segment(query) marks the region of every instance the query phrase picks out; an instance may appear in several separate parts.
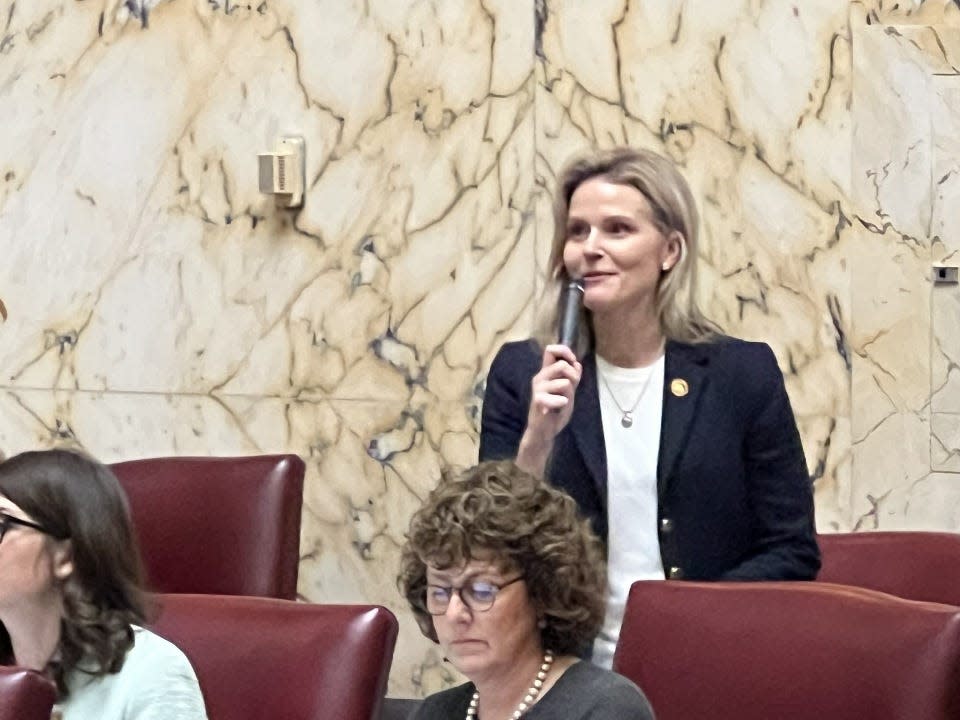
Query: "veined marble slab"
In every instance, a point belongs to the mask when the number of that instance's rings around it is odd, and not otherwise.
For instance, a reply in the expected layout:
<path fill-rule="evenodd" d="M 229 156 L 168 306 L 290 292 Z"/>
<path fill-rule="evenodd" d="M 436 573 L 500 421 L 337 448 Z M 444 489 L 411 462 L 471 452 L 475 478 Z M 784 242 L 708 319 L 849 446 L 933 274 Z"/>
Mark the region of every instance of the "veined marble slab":
<path fill-rule="evenodd" d="M 255 7 L 179 0 L 99 8 L 50 2 L 11 5 L 6 82 L 0 92 L 19 115 L 9 123 L 3 158 L 8 179 L 0 208 L 0 284 L 9 314 L 0 350 L 0 378 L 11 387 L 124 391 L 404 398 L 411 383 L 430 376 L 449 339 L 472 324 L 480 345 L 456 347 L 475 376 L 490 344 L 523 316 L 532 291 L 532 16 L 513 3 L 338 3 L 334 14 L 321 3 L 271 2 Z M 258 191 L 255 154 L 270 147 L 283 131 L 307 137 L 307 197 L 303 211 L 282 211 Z M 377 355 L 391 344 L 404 346 L 407 360 Z M 473 378 L 457 390 L 470 393 Z"/>
<path fill-rule="evenodd" d="M 931 265 L 945 256 L 942 237 L 950 235 L 950 169 L 956 161 L 950 139 L 956 71 L 960 58 L 960 30 L 946 26 L 899 25 L 866 25 L 854 29 L 854 133 L 853 194 L 857 209 L 857 243 L 851 247 L 853 316 L 853 434 L 854 504 L 855 528 L 956 529 L 957 503 L 945 471 L 960 470 L 953 456 L 959 434 L 950 406 L 949 358 L 960 337 L 960 324 L 947 319 L 957 308 L 955 287 L 933 287 Z"/>
<path fill-rule="evenodd" d="M 931 293 L 932 322 L 931 365 L 931 470 L 960 473 L 960 284 L 935 285 Z M 960 265 L 960 70 L 934 76 L 934 102 L 932 110 L 932 122 L 934 135 L 932 261 L 955 267 Z M 956 43 L 960 38 L 960 31 L 954 31 L 950 39 Z"/>

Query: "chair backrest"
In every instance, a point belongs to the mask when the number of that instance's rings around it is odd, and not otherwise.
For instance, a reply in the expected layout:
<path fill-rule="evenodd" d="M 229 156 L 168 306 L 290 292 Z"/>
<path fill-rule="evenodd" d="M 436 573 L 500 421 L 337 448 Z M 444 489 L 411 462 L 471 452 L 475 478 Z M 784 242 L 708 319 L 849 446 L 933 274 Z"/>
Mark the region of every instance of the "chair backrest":
<path fill-rule="evenodd" d="M 944 720 L 960 718 L 960 608 L 913 601 L 865 589 L 821 583 L 709 583 L 650 581 L 635 583 L 631 589 L 613 667 L 639 685 L 650 699 L 658 720 L 685 720 L 708 717 L 714 720 L 913 720 Z"/>
<path fill-rule="evenodd" d="M 54 684 L 48 678 L 37 672 L 18 667 L 0 666 L 0 720 L 50 720 L 52 708 L 56 699 L 56 690 Z"/>
<path fill-rule="evenodd" d="M 287 720 L 370 720 L 378 717 L 385 691 L 398 629 L 396 617 L 384 607 L 355 605 L 319 605 L 272 599 L 202 595 L 163 595 L 158 598 L 159 614 L 151 629 L 180 647 L 192 663 L 204 695 L 210 720 L 261 720 L 271 718 Z"/>
<path fill-rule="evenodd" d="M 296 596 L 304 470 L 304 461 L 295 455 L 268 455 L 244 457 L 169 457 L 120 462 L 111 466 L 127 494 L 150 589 L 162 593 L 198 593 L 259 596 L 292 599 Z"/>
<path fill-rule="evenodd" d="M 818 576 L 819 581 L 851 585 L 880 591 L 910 599 L 950 604 L 960 606 L 960 534 L 943 532 L 897 531 L 819 534 L 818 541 L 821 550 L 822 566 Z"/>

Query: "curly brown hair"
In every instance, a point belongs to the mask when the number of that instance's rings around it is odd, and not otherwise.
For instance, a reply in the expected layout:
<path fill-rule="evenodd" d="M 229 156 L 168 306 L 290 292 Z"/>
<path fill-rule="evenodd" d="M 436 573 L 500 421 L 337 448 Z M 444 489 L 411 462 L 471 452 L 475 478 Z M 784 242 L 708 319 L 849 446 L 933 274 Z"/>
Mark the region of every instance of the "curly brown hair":
<path fill-rule="evenodd" d="M 61 586 L 64 608 L 56 661 L 51 661 L 46 669 L 56 683 L 61 700 L 69 694 L 68 677 L 75 671 L 98 676 L 119 672 L 134 641 L 132 624 L 144 624 L 145 616 L 141 562 L 125 496 L 115 476 L 106 466 L 80 453 L 63 449 L 22 453 L 0 463 L 0 493 L 37 521 L 52 538 L 69 541 L 74 570 Z M 0 623 L 0 663 L 12 661 L 12 648 L 7 630 Z"/>
<path fill-rule="evenodd" d="M 560 654 L 579 654 L 587 648 L 600 629 L 604 615 L 605 567 L 601 542 L 579 514 L 574 499 L 507 461 L 484 462 L 454 477 L 447 473 L 412 518 L 402 554 L 398 586 L 405 596 L 424 635 L 437 642 L 431 615 L 425 609 L 427 564 L 439 569 L 457 568 L 475 559 L 492 560 L 504 569 L 517 569 L 524 576 L 529 596 L 538 616 L 546 622 L 541 632 L 542 645 Z"/>

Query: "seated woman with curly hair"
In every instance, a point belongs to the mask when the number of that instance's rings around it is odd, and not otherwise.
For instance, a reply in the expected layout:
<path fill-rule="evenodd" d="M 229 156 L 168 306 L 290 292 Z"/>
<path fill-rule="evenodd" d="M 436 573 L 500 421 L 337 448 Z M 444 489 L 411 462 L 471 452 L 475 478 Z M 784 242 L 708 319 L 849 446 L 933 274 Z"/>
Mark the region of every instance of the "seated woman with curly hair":
<path fill-rule="evenodd" d="M 605 579 L 601 545 L 571 498 L 507 461 L 484 463 L 438 485 L 412 519 L 403 553 L 399 584 L 425 636 L 440 644 L 446 658 L 471 682 L 430 696 L 413 716 L 417 720 L 456 718 L 554 720 L 648 720 L 654 715 L 642 692 L 625 678 L 577 658 L 589 648 L 603 621 Z"/>
<path fill-rule="evenodd" d="M 173 645 L 142 627 L 145 616 L 141 587 L 142 571 L 125 498 L 116 478 L 103 464 L 66 449 L 23 453 L 0 463 L 0 662 L 44 671 L 55 681 L 60 695 L 55 709 L 64 720 L 205 720 L 206 714 L 196 675 L 183 653 Z"/>

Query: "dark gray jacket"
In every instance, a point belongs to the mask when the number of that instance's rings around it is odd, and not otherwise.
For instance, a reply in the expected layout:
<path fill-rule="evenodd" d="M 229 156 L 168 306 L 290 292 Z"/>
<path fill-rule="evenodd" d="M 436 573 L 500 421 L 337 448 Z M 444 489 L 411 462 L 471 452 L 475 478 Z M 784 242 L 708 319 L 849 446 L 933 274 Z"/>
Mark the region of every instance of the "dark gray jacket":
<path fill-rule="evenodd" d="M 524 716 L 524 720 L 654 720 L 654 713 L 645 696 L 634 684 L 624 677 L 581 660 L 569 668 Z M 467 708 L 475 688 L 471 682 L 429 696 L 413 716 L 412 720 L 459 720 L 466 717 Z M 481 720 L 488 720 L 482 716 L 482 702 L 481 698 Z"/>

